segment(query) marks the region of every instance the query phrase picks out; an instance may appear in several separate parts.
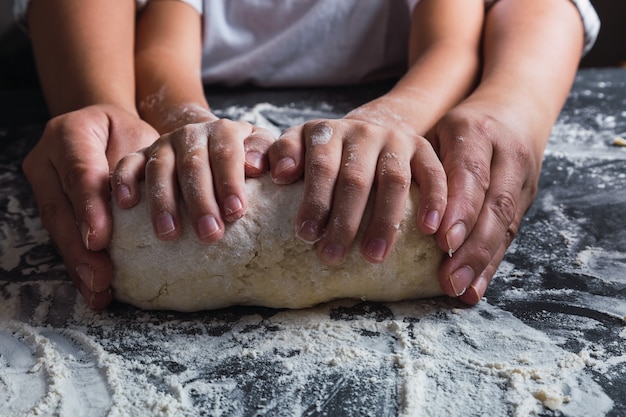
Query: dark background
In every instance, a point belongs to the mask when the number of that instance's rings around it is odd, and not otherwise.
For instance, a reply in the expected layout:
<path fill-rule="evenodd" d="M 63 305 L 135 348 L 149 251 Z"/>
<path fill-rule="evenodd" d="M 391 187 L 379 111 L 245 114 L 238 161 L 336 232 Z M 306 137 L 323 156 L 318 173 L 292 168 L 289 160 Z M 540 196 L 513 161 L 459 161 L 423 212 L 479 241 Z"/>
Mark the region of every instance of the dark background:
<path fill-rule="evenodd" d="M 626 66 L 626 1 L 622 0 L 591 0 L 600 18 L 602 24 L 598 39 L 594 47 L 583 59 L 581 63 L 582 67 Z"/>
<path fill-rule="evenodd" d="M 32 60 L 32 56 L 26 35 L 12 22 L 12 1 L 6 0 L 0 0 L 0 89 L 12 89 L 31 88 L 37 85 L 37 79 Z M 626 66 L 626 0 L 592 0 L 601 20 L 602 25 L 599 37 L 594 47 L 581 61 L 581 67 L 591 67 Z"/>

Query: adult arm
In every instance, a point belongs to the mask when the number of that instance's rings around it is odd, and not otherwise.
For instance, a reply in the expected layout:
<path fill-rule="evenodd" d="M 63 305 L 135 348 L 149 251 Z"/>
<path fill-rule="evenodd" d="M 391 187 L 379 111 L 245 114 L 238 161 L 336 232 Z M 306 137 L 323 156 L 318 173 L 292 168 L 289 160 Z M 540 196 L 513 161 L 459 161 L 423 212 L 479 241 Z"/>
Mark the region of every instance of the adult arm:
<path fill-rule="evenodd" d="M 470 304 L 475 304 L 481 299 L 508 247 L 518 230 L 523 215 L 535 198 L 544 150 L 554 123 L 562 107 L 573 82 L 583 47 L 583 26 L 575 6 L 568 0 L 503 0 L 496 3 L 487 14 L 484 38 L 484 68 L 480 84 L 469 97 L 442 118 L 433 131 L 432 141 L 440 156 L 448 176 L 448 205 L 437 235 L 440 246 L 454 254 L 443 263 L 440 272 L 440 282 L 445 292 Z"/>
<path fill-rule="evenodd" d="M 134 103 L 135 98 L 133 57 L 135 5 L 133 0 L 112 2 L 108 0 L 95 0 L 87 2 L 80 0 L 33 0 L 29 6 L 27 21 L 40 80 L 50 113 L 54 116 L 47 124 L 40 140 L 24 160 L 23 169 L 32 187 L 43 223 L 60 253 L 72 279 L 89 304 L 96 309 L 105 307 L 111 300 L 109 286 L 112 276 L 112 264 L 105 251 L 111 232 L 111 218 L 109 205 L 109 176 L 111 168 L 125 154 L 153 142 L 157 133 L 138 118 Z"/>
<path fill-rule="evenodd" d="M 433 234 L 438 228 L 446 206 L 447 189 L 444 170 L 433 149 L 423 136 L 442 115 L 469 93 L 477 78 L 479 63 L 479 47 L 484 15 L 484 1 L 422 0 L 412 13 L 408 71 L 388 93 L 353 110 L 342 119 L 314 121 L 286 131 L 270 150 L 270 164 L 275 181 L 281 183 L 292 182 L 304 173 L 305 195 L 297 216 L 296 231 L 303 240 L 318 243 L 319 256 L 328 264 L 341 263 L 354 240 L 370 194 L 375 195 L 374 209 L 361 244 L 361 253 L 369 262 L 383 262 L 394 244 L 398 223 L 402 217 L 412 176 L 422 191 L 417 225 L 426 233 Z"/>
<path fill-rule="evenodd" d="M 246 123 L 220 119 L 211 112 L 205 96 L 201 76 L 201 18 L 195 9 L 185 3 L 174 0 L 151 1 L 142 12 L 138 20 L 136 53 L 137 97 L 140 115 L 161 133 L 162 137 L 151 146 L 123 159 L 114 173 L 113 186 L 121 207 L 131 207 L 140 199 L 138 181 L 145 179 L 151 219 L 156 236 L 165 241 L 179 238 L 181 217 L 178 200 L 183 199 L 198 238 L 205 243 L 215 242 L 223 236 L 226 221 L 234 221 L 244 215 L 247 205 L 244 181 L 246 175 L 259 175 L 266 169 L 265 153 L 273 139 L 269 132 Z"/>

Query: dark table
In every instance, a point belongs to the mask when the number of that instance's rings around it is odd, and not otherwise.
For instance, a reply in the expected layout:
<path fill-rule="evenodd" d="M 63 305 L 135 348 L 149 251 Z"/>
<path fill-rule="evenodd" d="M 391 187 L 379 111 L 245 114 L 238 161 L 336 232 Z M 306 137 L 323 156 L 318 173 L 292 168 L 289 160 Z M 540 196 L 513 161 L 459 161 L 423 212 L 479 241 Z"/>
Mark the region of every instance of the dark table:
<path fill-rule="evenodd" d="M 338 416 L 453 415 L 518 415 L 625 416 L 626 412 L 626 148 L 613 145 L 615 137 L 626 135 L 626 70 L 615 69 L 581 70 L 547 148 L 538 194 L 481 305 L 469 308 L 446 298 L 387 304 L 340 301 L 301 311 L 285 311 L 260 308 L 236 308 L 189 314 L 141 311 L 115 302 L 106 312 L 92 313 L 75 293 L 60 260 L 40 224 L 34 200 L 20 169 L 20 161 L 39 137 L 47 116 L 39 91 L 0 92 L 0 415 L 25 415 L 32 409 L 44 415 L 279 415 Z M 361 87 L 299 90 L 207 90 L 213 107 L 227 117 L 242 118 L 278 129 L 316 117 L 336 117 L 389 87 L 388 82 Z"/>

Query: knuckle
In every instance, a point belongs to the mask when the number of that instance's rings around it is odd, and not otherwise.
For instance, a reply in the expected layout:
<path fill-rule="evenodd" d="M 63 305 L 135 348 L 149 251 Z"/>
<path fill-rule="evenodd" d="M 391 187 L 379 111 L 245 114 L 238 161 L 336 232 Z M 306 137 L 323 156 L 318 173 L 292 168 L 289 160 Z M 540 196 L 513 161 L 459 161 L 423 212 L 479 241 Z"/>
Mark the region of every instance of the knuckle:
<path fill-rule="evenodd" d="M 147 160 L 145 168 L 146 172 L 154 173 L 162 171 L 166 168 L 167 164 L 166 160 L 157 153 L 153 153 Z"/>
<path fill-rule="evenodd" d="M 222 162 L 231 161 L 235 158 L 236 153 L 232 146 L 230 146 L 227 144 L 217 140 L 212 142 L 210 152 L 211 159 L 218 163 Z"/>
<path fill-rule="evenodd" d="M 484 193 L 489 188 L 490 180 L 490 168 L 483 160 L 471 157 L 467 157 L 459 168 L 470 177 L 471 181 Z"/>
<path fill-rule="evenodd" d="M 358 169 L 352 169 L 342 174 L 341 184 L 343 188 L 349 193 L 354 192 L 358 192 L 369 191 L 370 186 L 370 182 L 365 174 L 362 170 Z"/>
<path fill-rule="evenodd" d="M 190 152 L 183 155 L 179 163 L 179 168 L 185 171 L 197 172 L 203 169 L 206 165 L 206 161 L 201 158 L 198 154 L 193 152 Z"/>
<path fill-rule="evenodd" d="M 205 126 L 202 124 L 189 124 L 184 126 L 183 126 L 170 134 L 170 139 L 174 147 L 178 149 L 195 150 L 199 147 L 205 145 L 207 140 L 207 134 Z"/>
<path fill-rule="evenodd" d="M 380 187 L 388 190 L 401 192 L 407 190 L 411 183 L 410 177 L 406 175 L 406 173 L 396 170 L 392 170 L 394 171 L 389 171 L 379 179 Z"/>
<path fill-rule="evenodd" d="M 513 195 L 509 191 L 504 191 L 495 196 L 490 205 L 490 209 L 497 220 L 505 230 L 508 230 L 513 221 L 514 221 L 517 207 L 516 201 Z"/>
<path fill-rule="evenodd" d="M 229 127 L 240 123 L 226 118 L 221 118 L 219 119 L 214 121 L 209 124 L 215 129 L 219 130 L 229 128 Z"/>
<path fill-rule="evenodd" d="M 331 139 L 334 131 L 332 126 L 329 122 L 325 120 L 317 121 L 311 123 L 309 130 L 309 138 L 312 146 L 320 145 L 324 145 L 328 143 Z"/>
<path fill-rule="evenodd" d="M 387 153 L 381 157 L 381 169 L 379 178 L 380 186 L 390 190 L 402 191 L 406 190 L 411 184 L 411 178 L 409 166 L 402 161 L 396 153 Z"/>
<path fill-rule="evenodd" d="M 128 179 L 131 175 L 130 171 L 125 167 L 120 165 L 115 169 L 111 175 L 110 180 L 111 185 L 117 186 L 128 183 Z"/>
<path fill-rule="evenodd" d="M 256 128 L 245 140 L 245 150 L 260 150 L 264 151 L 268 149 L 271 144 L 275 142 L 275 140 L 271 132 L 266 129 L 260 128 Z"/>
<path fill-rule="evenodd" d="M 63 174 L 62 181 L 63 187 L 68 195 L 72 189 L 73 190 L 80 188 L 81 184 L 85 181 L 92 172 L 91 168 L 83 164 L 75 163 L 66 168 Z"/>
<path fill-rule="evenodd" d="M 330 158 L 325 155 L 319 154 L 309 160 L 308 171 L 313 178 L 325 178 L 334 177 L 336 171 L 335 167 Z"/>
<path fill-rule="evenodd" d="M 281 146 L 294 138 L 299 138 L 300 134 L 301 128 L 297 126 L 291 126 L 286 129 L 281 133 L 277 139 L 277 144 Z"/>

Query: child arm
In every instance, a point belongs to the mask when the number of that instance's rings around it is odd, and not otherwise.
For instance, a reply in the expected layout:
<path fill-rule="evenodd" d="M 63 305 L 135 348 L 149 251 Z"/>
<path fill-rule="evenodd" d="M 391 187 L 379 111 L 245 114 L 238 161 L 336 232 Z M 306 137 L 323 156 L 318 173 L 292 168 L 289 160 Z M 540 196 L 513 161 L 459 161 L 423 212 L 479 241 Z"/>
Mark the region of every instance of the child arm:
<path fill-rule="evenodd" d="M 304 173 L 305 193 L 296 221 L 296 231 L 302 239 L 312 242 L 319 240 L 318 249 L 321 259 L 330 264 L 342 263 L 347 249 L 353 242 L 370 194 L 375 196 L 374 209 L 361 244 L 361 253 L 369 262 L 381 262 L 387 257 L 395 239 L 397 224 L 402 216 L 412 176 L 420 187 L 421 195 L 418 224 L 422 231 L 432 234 L 437 230 L 445 209 L 447 195 L 445 174 L 436 154 L 423 136 L 444 113 L 466 95 L 474 84 L 479 67 L 479 46 L 484 16 L 483 0 L 422 0 L 415 9 L 412 18 L 408 71 L 390 92 L 353 110 L 342 119 L 315 121 L 287 130 L 270 150 L 270 164 L 275 181 L 282 183 L 293 181 Z"/>
<path fill-rule="evenodd" d="M 258 175 L 265 170 L 265 153 L 273 139 L 269 132 L 246 123 L 220 119 L 211 112 L 205 96 L 201 76 L 201 18 L 197 11 L 185 3 L 174 0 L 153 0 L 145 8 L 138 18 L 136 56 L 137 101 L 141 116 L 161 133 L 162 137 L 151 146 L 122 160 L 113 175 L 112 183 L 121 207 L 130 207 L 139 200 L 138 181 L 145 177 L 151 219 L 156 235 L 165 241 L 179 238 L 181 217 L 178 202 L 182 197 L 198 238 L 204 242 L 215 242 L 223 236 L 225 222 L 235 220 L 244 215 L 247 205 L 244 184 L 245 175 Z"/>

